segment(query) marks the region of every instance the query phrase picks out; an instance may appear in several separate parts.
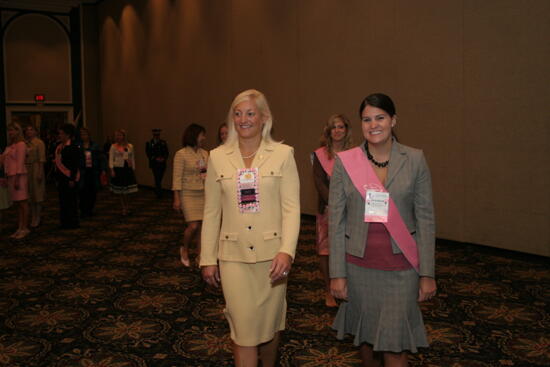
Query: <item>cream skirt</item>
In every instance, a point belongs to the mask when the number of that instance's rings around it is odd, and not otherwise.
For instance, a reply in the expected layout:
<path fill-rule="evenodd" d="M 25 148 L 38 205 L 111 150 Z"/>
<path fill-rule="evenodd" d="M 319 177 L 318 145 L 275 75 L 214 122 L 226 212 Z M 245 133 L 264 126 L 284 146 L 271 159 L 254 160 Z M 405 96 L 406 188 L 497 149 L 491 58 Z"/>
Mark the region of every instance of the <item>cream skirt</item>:
<path fill-rule="evenodd" d="M 269 275 L 269 271 L 272 261 L 268 261 L 252 264 L 236 262 L 220 261 L 220 274 L 226 306 L 224 312 L 230 326 L 232 339 L 238 346 L 255 346 L 272 340 L 277 332 L 285 329 L 287 303 L 286 302 L 286 291 L 287 285 L 286 280 L 272 284 Z"/>

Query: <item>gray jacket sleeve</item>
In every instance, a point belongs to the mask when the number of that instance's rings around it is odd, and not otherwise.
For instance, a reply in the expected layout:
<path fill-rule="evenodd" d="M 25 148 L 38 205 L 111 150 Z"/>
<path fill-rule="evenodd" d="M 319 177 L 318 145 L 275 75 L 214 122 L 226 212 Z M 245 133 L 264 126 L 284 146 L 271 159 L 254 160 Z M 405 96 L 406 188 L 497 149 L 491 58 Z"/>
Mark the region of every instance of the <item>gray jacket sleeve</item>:
<path fill-rule="evenodd" d="M 419 276 L 435 277 L 435 225 L 431 178 L 430 172 L 423 153 L 421 153 L 420 161 L 418 167 L 414 190 L 414 213 L 416 221 L 416 240 L 418 248 L 420 269 L 419 270 Z"/>
<path fill-rule="evenodd" d="M 347 277 L 346 270 L 345 227 L 346 229 L 346 203 L 347 199 L 345 190 L 344 179 L 346 174 L 342 163 L 338 157 L 336 157 L 330 184 L 329 199 L 329 242 L 330 246 L 329 267 L 330 278 L 343 278 Z"/>

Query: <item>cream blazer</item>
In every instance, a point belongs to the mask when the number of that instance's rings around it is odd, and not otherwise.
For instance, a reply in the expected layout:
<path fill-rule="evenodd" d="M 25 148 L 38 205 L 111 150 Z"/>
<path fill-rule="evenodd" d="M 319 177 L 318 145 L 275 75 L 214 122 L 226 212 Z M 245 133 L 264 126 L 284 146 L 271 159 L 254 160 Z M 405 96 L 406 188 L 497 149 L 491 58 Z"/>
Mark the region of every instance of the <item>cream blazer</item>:
<path fill-rule="evenodd" d="M 173 170 L 172 189 L 173 191 L 190 190 L 204 190 L 204 181 L 199 168 L 199 161 L 203 160 L 206 165 L 208 158 L 208 152 L 200 147 L 196 153 L 193 148 L 188 146 L 177 151 L 174 157 Z"/>
<path fill-rule="evenodd" d="M 300 219 L 299 179 L 292 147 L 279 143 L 262 143 L 250 167 L 259 169 L 259 191 L 260 213 L 240 213 L 237 201 L 237 170 L 245 167 L 237 145 L 227 146 L 223 145 L 211 151 L 205 184 L 205 205 L 202 228 L 200 266 L 216 265 L 218 260 L 254 263 L 273 259 L 277 253 L 282 252 L 294 258 L 299 233 Z"/>

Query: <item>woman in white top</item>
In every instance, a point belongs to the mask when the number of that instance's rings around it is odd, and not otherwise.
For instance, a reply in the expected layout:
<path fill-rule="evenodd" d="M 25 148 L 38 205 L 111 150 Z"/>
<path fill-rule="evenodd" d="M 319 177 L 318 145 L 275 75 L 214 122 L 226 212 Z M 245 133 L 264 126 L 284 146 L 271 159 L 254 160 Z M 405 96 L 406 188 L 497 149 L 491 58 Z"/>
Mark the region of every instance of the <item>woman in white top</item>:
<path fill-rule="evenodd" d="M 125 216 L 128 214 L 128 205 L 127 194 L 137 192 L 138 190 L 137 183 L 135 177 L 135 157 L 133 145 L 128 143 L 125 130 L 120 129 L 115 131 L 115 143 L 112 144 L 109 153 L 109 166 L 111 173 L 111 191 L 115 194 L 120 195 L 122 210 L 122 215 Z"/>

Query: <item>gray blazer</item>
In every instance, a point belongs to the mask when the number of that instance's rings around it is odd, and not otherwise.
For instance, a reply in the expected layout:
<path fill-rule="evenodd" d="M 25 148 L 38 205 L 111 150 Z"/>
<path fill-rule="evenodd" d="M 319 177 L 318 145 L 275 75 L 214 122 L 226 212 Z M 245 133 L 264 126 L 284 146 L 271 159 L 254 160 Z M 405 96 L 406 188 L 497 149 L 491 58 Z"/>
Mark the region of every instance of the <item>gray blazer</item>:
<path fill-rule="evenodd" d="M 406 146 L 393 141 L 385 186 L 396 205 L 403 220 L 416 241 L 419 255 L 419 276 L 425 276 L 434 277 L 435 225 L 430 172 L 422 151 Z M 330 254 L 329 261 L 331 278 L 346 278 L 346 253 L 363 258 L 369 225 L 364 220 L 365 201 L 354 185 L 347 173 L 340 159 L 336 158 L 330 185 L 329 200 L 329 232 Z M 392 237 L 393 254 L 402 253 Z M 366 155 L 364 144 L 360 146 Z"/>

